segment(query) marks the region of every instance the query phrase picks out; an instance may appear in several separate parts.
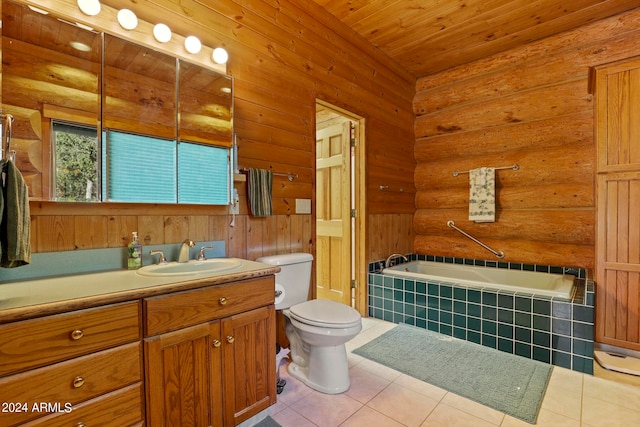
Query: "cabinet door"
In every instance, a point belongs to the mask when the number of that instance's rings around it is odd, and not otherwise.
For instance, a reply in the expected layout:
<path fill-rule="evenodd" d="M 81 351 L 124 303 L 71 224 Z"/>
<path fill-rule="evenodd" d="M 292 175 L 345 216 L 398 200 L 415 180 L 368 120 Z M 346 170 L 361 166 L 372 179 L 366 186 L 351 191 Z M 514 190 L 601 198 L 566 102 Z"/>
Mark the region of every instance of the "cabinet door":
<path fill-rule="evenodd" d="M 229 317 L 222 321 L 222 333 L 224 366 L 222 374 L 223 380 L 225 415 L 225 425 L 229 426 L 236 425 L 274 404 L 276 400 L 275 339 L 275 307 L 272 305 Z"/>
<path fill-rule="evenodd" d="M 147 391 L 147 406 L 148 426 L 222 426 L 222 403 L 220 374 L 221 368 L 221 354 L 219 337 L 220 327 L 219 322 L 210 322 L 145 339 L 145 352 Z"/>

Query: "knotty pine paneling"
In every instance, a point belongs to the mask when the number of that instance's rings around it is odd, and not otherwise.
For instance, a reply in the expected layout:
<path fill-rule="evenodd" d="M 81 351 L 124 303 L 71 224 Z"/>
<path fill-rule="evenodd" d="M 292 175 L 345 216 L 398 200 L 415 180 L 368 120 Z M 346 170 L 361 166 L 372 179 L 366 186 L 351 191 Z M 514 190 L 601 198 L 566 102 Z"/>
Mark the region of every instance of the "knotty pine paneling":
<path fill-rule="evenodd" d="M 454 68 L 417 80 L 414 102 L 415 122 L 416 204 L 414 248 L 416 252 L 448 256 L 493 259 L 489 252 L 447 227 L 446 220 L 453 219 L 459 227 L 498 250 L 505 251 L 505 261 L 579 266 L 593 268 L 595 263 L 595 157 L 593 96 L 589 92 L 589 67 L 637 55 L 637 47 L 640 42 L 640 11 L 636 10 Z M 493 224 L 478 224 L 468 221 L 468 175 L 452 176 L 453 171 L 467 171 L 472 168 L 509 166 L 515 163 L 521 166 L 520 171 L 502 170 L 496 172 L 497 206 L 497 222 Z"/>
<path fill-rule="evenodd" d="M 241 213 L 231 228 L 227 207 L 178 206 L 130 204 L 76 205 L 32 201 L 34 251 L 44 252 L 96 247 L 122 247 L 129 241 L 131 231 L 138 230 L 143 244 L 179 242 L 186 239 L 226 239 L 228 255 L 254 259 L 259 256 L 292 251 L 314 252 L 314 231 L 312 215 L 294 215 L 295 198 L 313 199 L 315 172 L 315 101 L 321 99 L 366 118 L 367 180 L 367 209 L 376 219 L 376 228 L 393 230 L 385 240 L 368 239 L 368 259 L 385 256 L 399 248 L 409 253 L 413 240 L 410 225 L 397 233 L 396 216 L 412 218 L 415 211 L 413 177 L 414 114 L 412 108 L 415 79 L 313 2 L 290 0 L 276 2 L 223 0 L 214 2 L 159 0 L 103 0 L 109 7 L 133 9 L 139 17 L 150 22 L 171 22 L 172 31 L 184 35 L 195 34 L 208 46 L 224 46 L 229 53 L 228 73 L 234 77 L 234 127 L 239 147 L 239 166 L 269 168 L 278 172 L 291 172 L 299 175 L 295 183 L 279 176 L 274 178 L 273 202 L 275 215 L 270 218 L 253 218 L 246 210 L 246 183 L 237 183 L 241 199 Z M 380 192 L 379 185 L 402 186 L 405 192 L 389 194 Z M 90 227 L 91 222 L 100 223 L 101 227 Z"/>

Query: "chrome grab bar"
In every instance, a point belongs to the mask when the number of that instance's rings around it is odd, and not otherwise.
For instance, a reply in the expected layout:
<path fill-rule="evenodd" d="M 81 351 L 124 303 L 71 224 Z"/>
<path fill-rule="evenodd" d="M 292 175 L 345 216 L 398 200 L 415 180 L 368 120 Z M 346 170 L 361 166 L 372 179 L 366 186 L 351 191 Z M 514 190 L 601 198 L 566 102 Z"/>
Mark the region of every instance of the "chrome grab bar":
<path fill-rule="evenodd" d="M 497 251 L 491 248 L 474 237 L 470 235 L 456 226 L 453 220 L 448 220 L 447 224 L 449 227 L 457 231 L 466 237 L 478 244 L 492 253 L 498 258 L 502 259 L 506 255 L 501 251 Z"/>

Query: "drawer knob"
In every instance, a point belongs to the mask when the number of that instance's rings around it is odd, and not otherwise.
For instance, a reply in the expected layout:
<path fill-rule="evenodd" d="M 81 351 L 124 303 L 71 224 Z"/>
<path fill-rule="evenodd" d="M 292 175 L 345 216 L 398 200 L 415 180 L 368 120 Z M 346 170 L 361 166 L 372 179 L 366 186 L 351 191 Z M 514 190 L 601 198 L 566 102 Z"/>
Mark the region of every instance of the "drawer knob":
<path fill-rule="evenodd" d="M 219 304 L 222 305 L 226 305 L 228 303 L 228 299 L 224 297 L 220 297 L 222 298 L 219 298 Z"/>
<path fill-rule="evenodd" d="M 227 335 L 226 340 L 229 344 L 232 344 L 235 340 L 236 339 L 232 336 L 228 336 Z"/>
<path fill-rule="evenodd" d="M 76 427 L 85 427 L 85 424 L 81 422 L 78 422 L 76 425 Z"/>
<path fill-rule="evenodd" d="M 77 330 L 73 330 L 70 335 L 72 340 L 76 341 L 81 339 L 84 335 L 83 331 L 79 329 L 75 329 Z"/>
<path fill-rule="evenodd" d="M 79 376 L 77 376 L 73 381 L 73 386 L 74 388 L 78 388 L 82 387 L 85 383 L 85 379 L 83 377 Z"/>
<path fill-rule="evenodd" d="M 212 343 L 213 347 L 215 348 L 219 348 L 221 345 L 221 341 L 217 339 L 214 339 Z"/>

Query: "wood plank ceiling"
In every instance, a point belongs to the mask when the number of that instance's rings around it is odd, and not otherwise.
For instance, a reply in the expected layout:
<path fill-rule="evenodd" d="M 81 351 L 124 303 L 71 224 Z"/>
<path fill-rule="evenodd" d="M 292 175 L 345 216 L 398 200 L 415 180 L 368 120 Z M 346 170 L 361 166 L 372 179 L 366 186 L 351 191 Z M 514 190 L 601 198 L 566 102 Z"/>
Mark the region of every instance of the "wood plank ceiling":
<path fill-rule="evenodd" d="M 639 0 L 313 0 L 398 63 L 416 78 L 435 73 L 565 31 L 639 7 Z"/>

